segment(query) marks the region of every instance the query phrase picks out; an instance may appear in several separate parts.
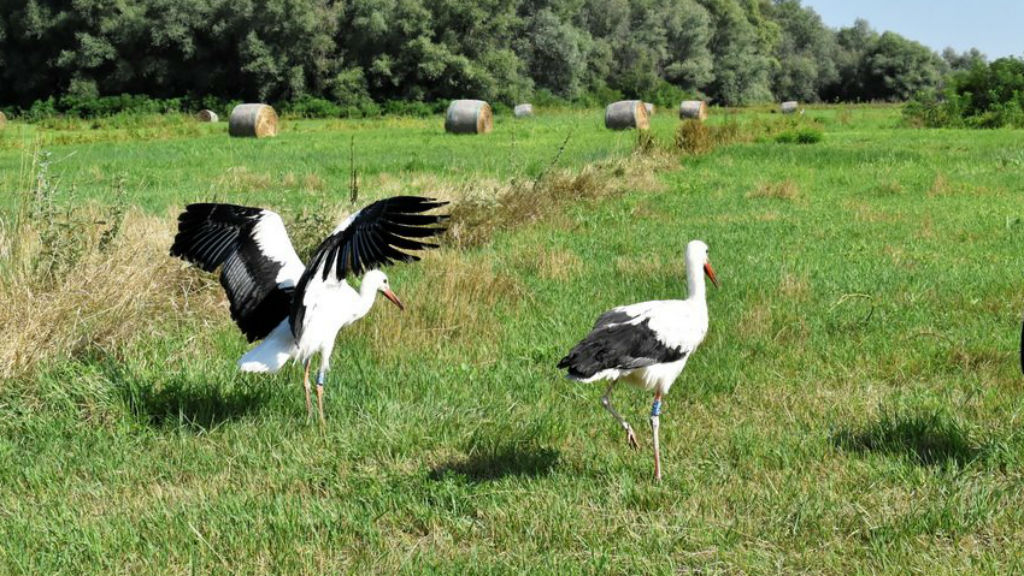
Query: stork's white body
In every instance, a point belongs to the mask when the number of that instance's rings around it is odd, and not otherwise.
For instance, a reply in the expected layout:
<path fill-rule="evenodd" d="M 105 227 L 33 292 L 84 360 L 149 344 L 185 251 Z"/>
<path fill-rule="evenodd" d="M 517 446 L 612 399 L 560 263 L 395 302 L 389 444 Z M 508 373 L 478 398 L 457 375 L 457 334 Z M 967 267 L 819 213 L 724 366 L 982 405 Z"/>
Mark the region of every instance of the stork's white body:
<path fill-rule="evenodd" d="M 684 355 L 682 359 L 633 369 L 612 368 L 601 371 L 589 378 L 575 378 L 583 382 L 592 382 L 602 380 L 621 381 L 645 390 L 666 394 L 682 372 L 690 356 L 698 347 L 706 336 L 709 324 L 708 311 L 703 288 L 704 284 L 698 268 L 696 281 L 690 279 L 690 284 L 696 283 L 699 288 L 691 291 L 690 297 L 685 300 L 669 300 L 644 302 L 616 308 L 610 312 L 621 312 L 632 317 L 629 323 L 638 324 L 646 319 L 661 344 L 667 347 L 680 349 Z"/>
<path fill-rule="evenodd" d="M 655 477 L 661 479 L 658 431 L 662 397 L 667 393 L 707 334 L 709 323 L 704 273 L 718 285 L 709 261 L 707 244 L 694 240 L 686 246 L 686 265 L 688 296 L 685 300 L 665 300 L 644 302 L 615 308 L 601 315 L 591 332 L 572 349 L 559 363 L 559 367 L 568 369 L 568 377 L 581 382 L 610 381 L 601 403 L 617 420 L 626 432 L 629 445 L 638 447 L 633 429 L 615 410 L 611 403 L 611 393 L 616 383 L 624 382 L 654 393 L 651 421 L 655 460 Z"/>
<path fill-rule="evenodd" d="M 380 288 L 382 272 L 372 271 L 366 275 L 358 292 L 346 281 L 330 276 L 327 281 L 310 285 L 304 296 L 304 302 L 307 308 L 299 341 L 295 341 L 289 318 L 282 321 L 264 341 L 244 355 L 238 362 L 239 369 L 244 372 L 277 372 L 292 358 L 304 363 L 317 353 L 321 354 L 321 370 L 329 369 L 330 359 L 337 335 L 342 328 L 354 323 L 368 314 L 375 301 L 376 292 Z"/>

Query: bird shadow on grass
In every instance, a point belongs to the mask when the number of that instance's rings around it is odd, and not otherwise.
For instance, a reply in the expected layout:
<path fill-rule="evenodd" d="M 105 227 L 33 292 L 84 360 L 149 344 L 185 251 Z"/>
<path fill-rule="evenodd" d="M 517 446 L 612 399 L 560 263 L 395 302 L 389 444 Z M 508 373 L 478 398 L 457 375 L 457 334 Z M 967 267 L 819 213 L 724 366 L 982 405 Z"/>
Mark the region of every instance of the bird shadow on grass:
<path fill-rule="evenodd" d="M 883 413 L 881 417 L 857 429 L 849 428 L 839 430 L 831 435 L 832 444 L 841 450 L 864 453 L 879 453 L 902 456 L 919 465 L 943 467 L 953 464 L 963 466 L 972 462 L 984 454 L 984 448 L 972 440 L 962 424 L 944 411 L 929 413 Z"/>
<path fill-rule="evenodd" d="M 478 483 L 494 481 L 509 477 L 523 477 L 532 478 L 545 476 L 551 473 L 557 464 L 561 453 L 554 448 L 538 446 L 532 443 L 519 443 L 512 441 L 506 441 L 492 447 L 480 447 L 470 450 L 470 454 L 464 458 L 454 459 L 432 468 L 429 476 L 430 480 L 440 481 L 453 476 L 464 479 L 470 483 Z"/>
<path fill-rule="evenodd" d="M 186 429 L 197 433 L 207 431 L 224 423 L 239 419 L 257 411 L 269 401 L 271 395 L 266 388 L 254 388 L 247 386 L 233 386 L 227 389 L 215 382 L 195 381 L 182 377 L 163 382 L 158 388 L 137 382 L 127 383 L 122 390 L 124 399 L 130 410 L 140 421 L 153 427 Z"/>

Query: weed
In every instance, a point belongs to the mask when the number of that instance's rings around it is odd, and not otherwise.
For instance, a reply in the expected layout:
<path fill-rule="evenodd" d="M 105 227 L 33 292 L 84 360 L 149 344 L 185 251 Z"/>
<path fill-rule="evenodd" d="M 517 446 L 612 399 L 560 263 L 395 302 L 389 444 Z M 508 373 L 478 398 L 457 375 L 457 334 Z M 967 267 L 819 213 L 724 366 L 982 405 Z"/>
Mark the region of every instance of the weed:
<path fill-rule="evenodd" d="M 786 130 L 780 133 L 775 136 L 775 141 L 781 143 L 812 144 L 820 142 L 823 138 L 823 132 L 817 129 L 806 127 L 801 128 Z"/>
<path fill-rule="evenodd" d="M 777 182 L 759 183 L 756 188 L 746 194 L 746 198 L 770 198 L 786 200 L 797 200 L 800 196 L 799 188 L 791 178 Z"/>
<path fill-rule="evenodd" d="M 712 132 L 706 124 L 698 120 L 683 120 L 676 131 L 675 140 L 676 145 L 683 153 L 693 155 L 701 155 L 709 153 L 713 150 L 714 146 Z"/>

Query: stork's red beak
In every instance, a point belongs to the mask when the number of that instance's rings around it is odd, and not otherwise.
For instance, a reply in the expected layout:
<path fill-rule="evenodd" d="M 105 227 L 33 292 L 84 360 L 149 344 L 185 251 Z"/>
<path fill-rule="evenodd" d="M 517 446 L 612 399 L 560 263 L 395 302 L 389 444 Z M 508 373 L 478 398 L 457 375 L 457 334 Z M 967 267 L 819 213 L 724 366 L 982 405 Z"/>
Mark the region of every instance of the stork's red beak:
<path fill-rule="evenodd" d="M 384 288 L 383 293 L 387 299 L 393 302 L 399 309 L 404 311 L 404 305 L 394 293 L 389 289 Z"/>
<path fill-rule="evenodd" d="M 707 275 L 717 289 L 719 287 L 719 283 L 717 279 L 714 271 L 709 261 L 706 261 L 704 268 L 705 274 Z"/>

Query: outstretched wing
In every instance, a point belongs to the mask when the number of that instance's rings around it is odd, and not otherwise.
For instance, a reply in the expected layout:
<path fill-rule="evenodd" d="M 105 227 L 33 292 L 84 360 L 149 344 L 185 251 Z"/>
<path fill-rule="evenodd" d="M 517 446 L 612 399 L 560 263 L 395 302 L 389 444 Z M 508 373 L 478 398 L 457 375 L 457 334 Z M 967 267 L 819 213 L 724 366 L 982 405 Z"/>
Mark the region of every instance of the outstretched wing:
<path fill-rule="evenodd" d="M 200 203 L 188 205 L 178 219 L 178 232 L 169 253 L 211 272 L 221 267 L 220 281 L 229 299 L 231 316 L 250 342 L 264 338 L 289 315 L 292 295 L 304 268 L 290 241 L 280 216 L 272 211 L 228 204 Z"/>
<path fill-rule="evenodd" d="M 419 257 L 402 250 L 422 250 L 438 246 L 421 240 L 442 234 L 446 228 L 437 225 L 448 219 L 448 215 L 428 215 L 423 213 L 448 204 L 434 199 L 415 196 L 396 196 L 375 202 L 356 212 L 339 225 L 318 247 L 298 283 L 291 311 L 291 326 L 296 339 L 300 336 L 305 308 L 302 298 L 311 282 L 341 281 L 349 274 L 360 275 L 368 270 L 397 262 L 417 261 Z"/>

